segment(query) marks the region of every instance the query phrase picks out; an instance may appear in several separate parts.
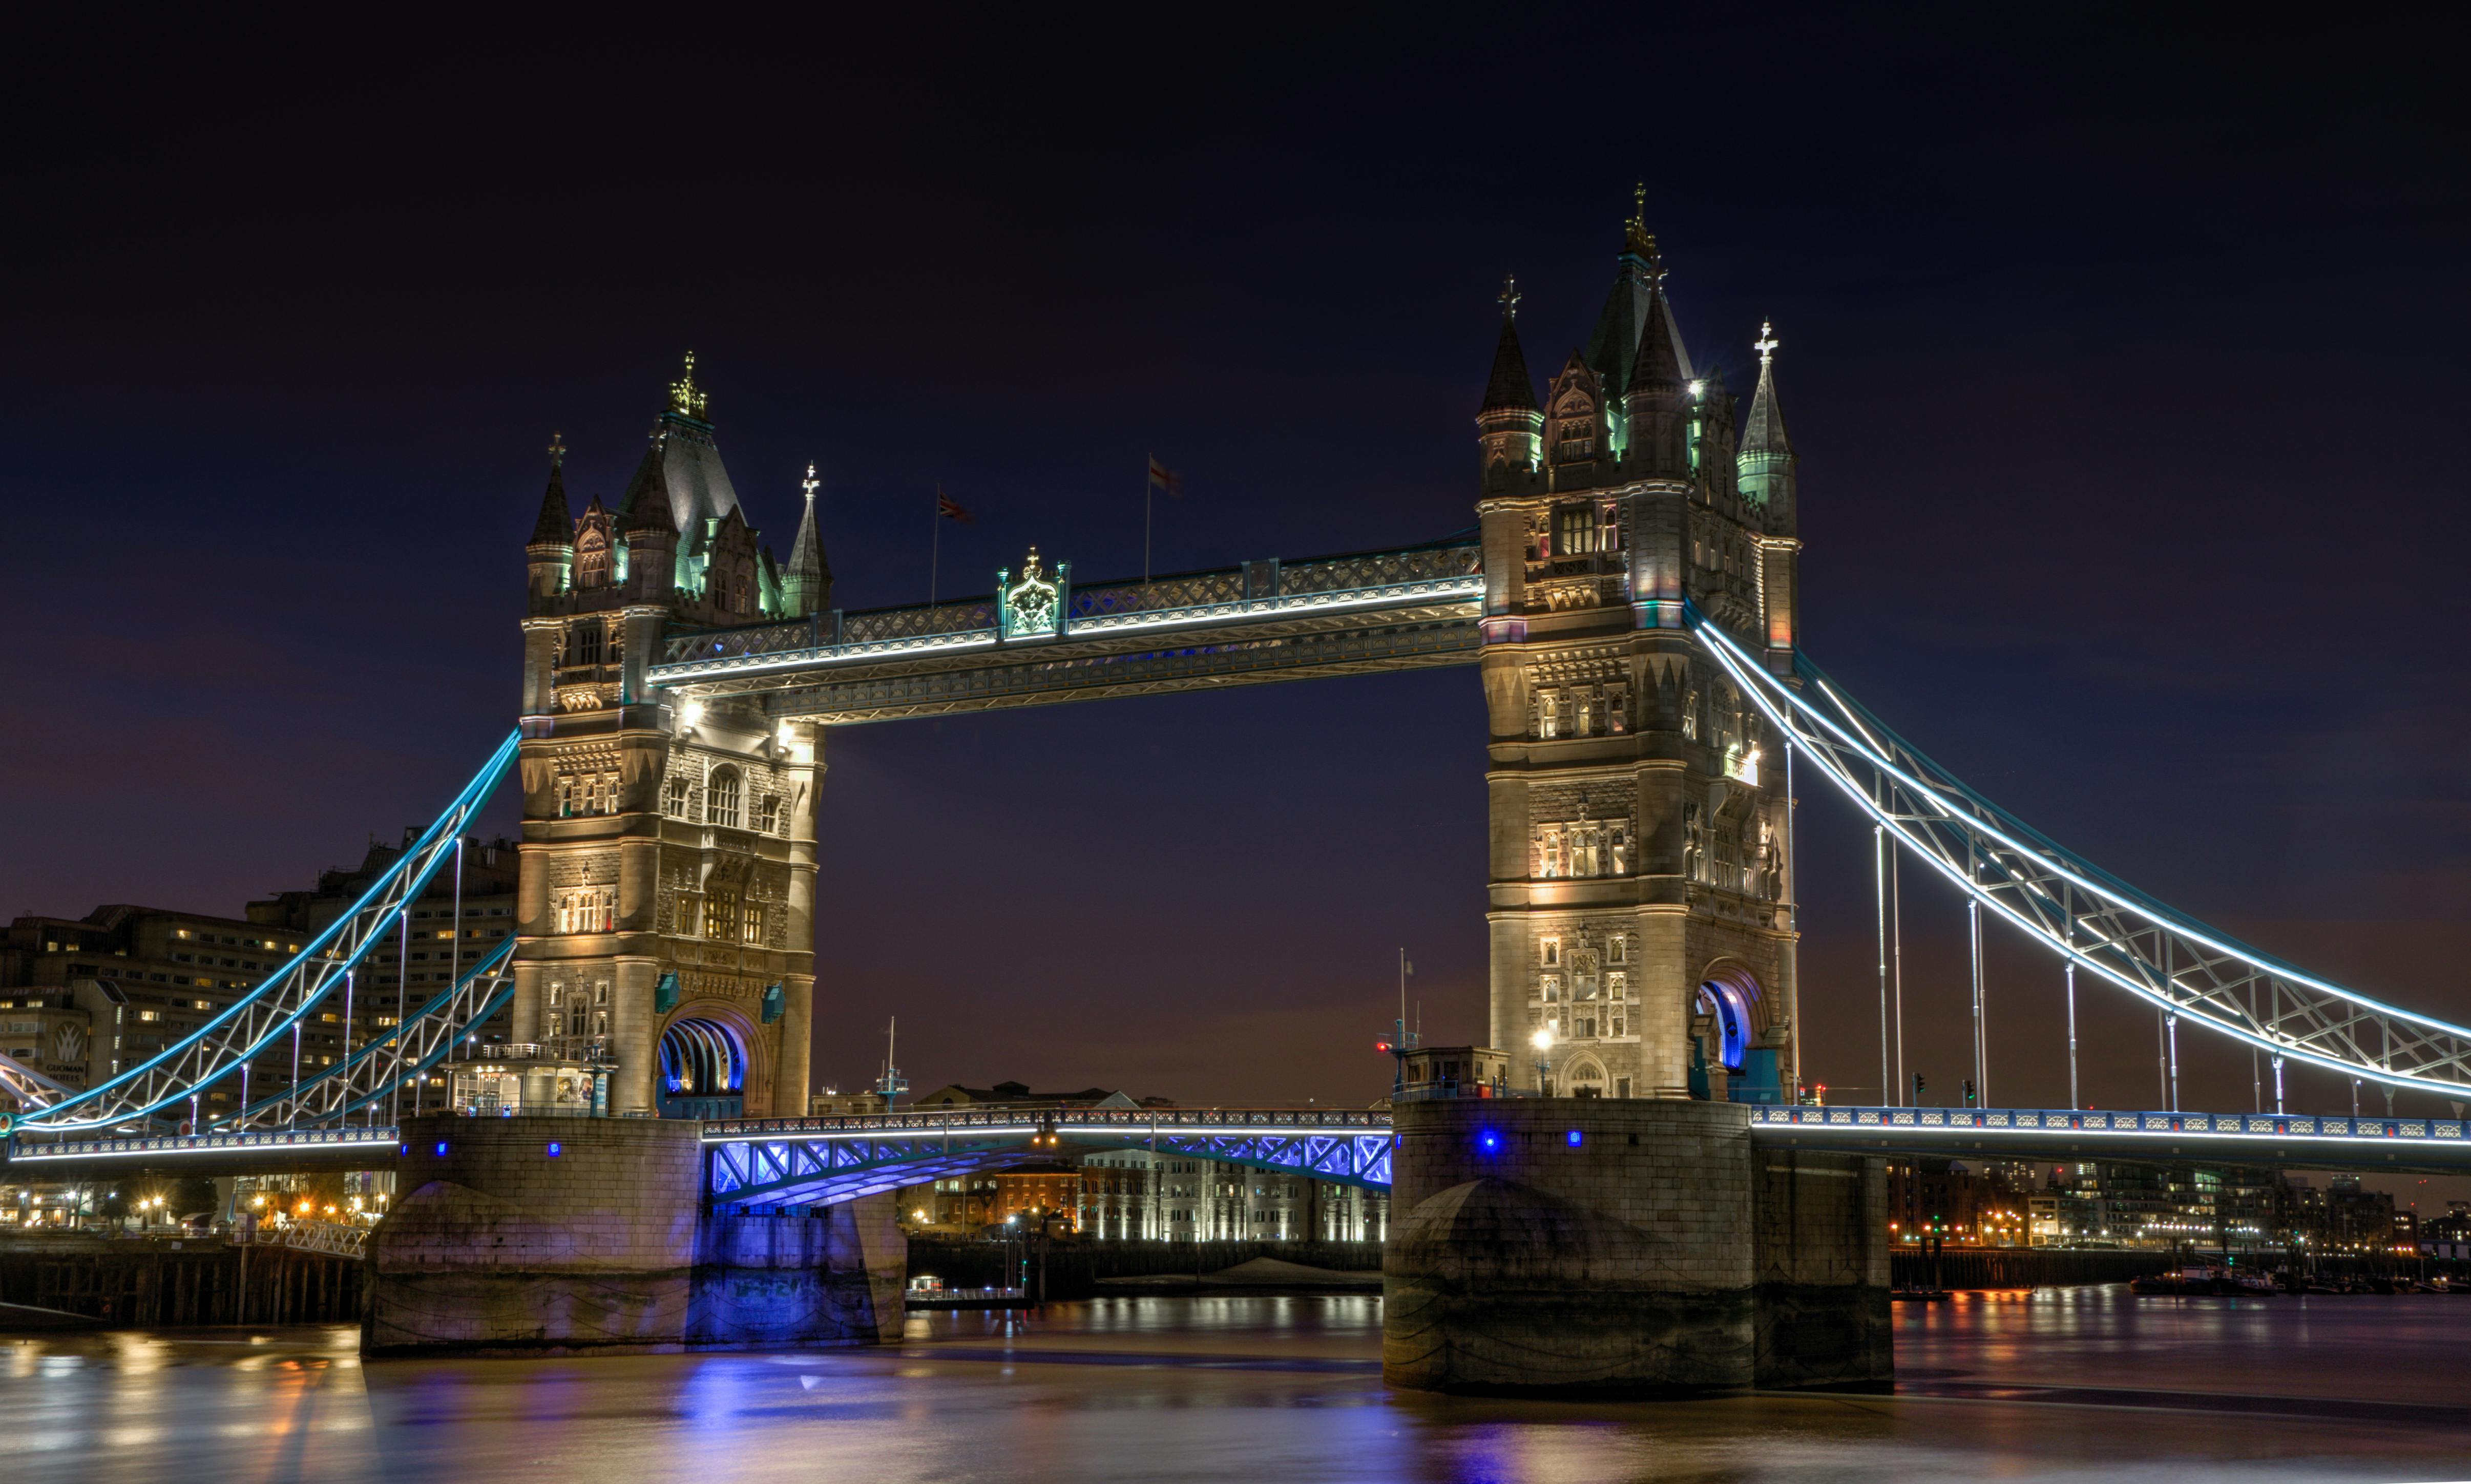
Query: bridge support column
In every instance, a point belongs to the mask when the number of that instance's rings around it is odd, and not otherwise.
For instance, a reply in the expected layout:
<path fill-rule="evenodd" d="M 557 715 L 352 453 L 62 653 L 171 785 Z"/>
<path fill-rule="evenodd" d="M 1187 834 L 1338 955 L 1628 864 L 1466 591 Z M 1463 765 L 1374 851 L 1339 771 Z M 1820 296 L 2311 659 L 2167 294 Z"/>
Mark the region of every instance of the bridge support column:
<path fill-rule="evenodd" d="M 406 1119 L 397 1201 L 371 1239 L 362 1344 L 365 1354 L 577 1353 L 729 1348 L 758 1344 L 878 1344 L 900 1335 L 906 1258 L 890 1194 L 809 1213 L 747 1216 L 704 1212 L 701 1125 L 689 1119 L 521 1118 Z"/>
<path fill-rule="evenodd" d="M 1397 1108 L 1393 1229 L 1384 1255 L 1384 1378 L 1392 1385 L 1445 1392 L 1648 1396 L 1772 1387 L 1882 1387 L 1892 1379 L 1884 1175 L 1875 1160 L 1753 1148 L 1745 1107 L 1682 1100 L 1527 1098 L 1406 1102 Z"/>

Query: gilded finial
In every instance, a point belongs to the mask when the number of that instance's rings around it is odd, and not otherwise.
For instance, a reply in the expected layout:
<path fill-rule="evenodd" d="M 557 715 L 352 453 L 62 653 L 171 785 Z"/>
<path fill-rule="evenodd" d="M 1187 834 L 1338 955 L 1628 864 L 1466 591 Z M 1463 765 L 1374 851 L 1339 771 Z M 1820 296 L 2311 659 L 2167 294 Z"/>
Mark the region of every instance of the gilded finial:
<path fill-rule="evenodd" d="M 694 354 L 691 351 L 685 354 L 682 377 L 670 388 L 671 410 L 675 412 L 700 420 L 705 419 L 708 407 L 708 395 L 696 388 L 694 381 Z"/>
<path fill-rule="evenodd" d="M 1518 306 L 1522 296 L 1517 288 L 1515 274 L 1505 273 L 1502 292 L 1497 300 L 1502 306 L 1505 319 L 1515 319 Z"/>
<path fill-rule="evenodd" d="M 809 502 L 812 502 L 816 490 L 819 486 L 819 482 L 816 476 L 816 464 L 812 460 L 807 468 L 807 477 L 802 483 L 802 487 Z"/>
<path fill-rule="evenodd" d="M 562 433 L 553 432 L 552 441 L 547 451 L 552 459 L 553 468 L 562 467 L 563 455 L 568 451 L 562 440 Z"/>
<path fill-rule="evenodd" d="M 1660 281 L 1662 269 L 1656 236 L 1646 228 L 1644 217 L 1645 184 L 1641 181 L 1634 185 L 1634 212 L 1625 224 L 1625 251 L 1645 259 L 1650 267 L 1652 276 Z"/>
<path fill-rule="evenodd" d="M 1754 342 L 1754 347 L 1759 353 L 1761 365 L 1765 368 L 1770 363 L 1773 352 L 1780 346 L 1780 341 L 1775 337 L 1771 321 L 1763 318 L 1759 341 Z"/>

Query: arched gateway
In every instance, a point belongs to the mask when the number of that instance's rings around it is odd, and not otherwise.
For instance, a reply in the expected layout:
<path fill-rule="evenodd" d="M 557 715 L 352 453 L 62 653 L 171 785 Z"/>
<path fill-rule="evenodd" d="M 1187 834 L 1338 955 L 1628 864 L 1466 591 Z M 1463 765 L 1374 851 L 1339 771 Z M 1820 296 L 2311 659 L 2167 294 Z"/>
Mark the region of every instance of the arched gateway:
<path fill-rule="evenodd" d="M 658 1048 L 665 1018 L 686 1003 L 725 1005 L 747 1025 L 748 1116 L 804 1112 L 813 967 L 814 818 L 828 728 L 967 711 L 1440 665 L 1477 664 L 1489 708 L 1491 1042 L 1511 1056 L 1507 1086 L 1535 1087 L 1548 1057 L 1560 1081 L 1613 1098 L 1790 1094 L 1797 1083 L 1790 839 L 1778 742 L 1684 624 L 1691 608 L 1788 676 L 1799 633 L 1795 472 L 1764 330 L 1749 410 L 1683 348 L 1656 240 L 1634 216 L 1595 328 L 1537 396 L 1506 290 L 1495 355 L 1477 416 L 1477 534 L 1399 550 L 1087 586 L 1033 552 L 982 597 L 864 613 L 833 610 L 809 477 L 805 514 L 786 562 L 763 547 L 735 496 L 691 362 L 624 495 L 572 515 L 556 460 L 530 543 L 522 763 L 525 801 L 515 1039 L 550 1037 L 552 985 L 606 987 L 610 1111 L 674 1109 Z M 1711 1017 L 1723 1076 L 1708 1078 L 1693 1022 Z M 1693 971 L 1717 961 L 1738 965 L 1749 991 Z M 1434 503 L 1436 527 L 1457 523 L 1448 497 Z"/>

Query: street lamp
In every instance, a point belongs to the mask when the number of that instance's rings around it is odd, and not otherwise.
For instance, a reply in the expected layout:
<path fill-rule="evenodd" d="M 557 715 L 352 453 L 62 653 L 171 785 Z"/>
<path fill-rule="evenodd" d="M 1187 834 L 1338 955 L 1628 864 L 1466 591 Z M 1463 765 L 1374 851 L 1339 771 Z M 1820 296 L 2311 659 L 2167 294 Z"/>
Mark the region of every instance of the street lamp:
<path fill-rule="evenodd" d="M 1538 1067 L 1540 1095 L 1546 1095 L 1549 1092 L 1547 1077 L 1550 1066 L 1550 1053 L 1555 1039 L 1551 1029 L 1547 1027 L 1537 1030 L 1531 1037 L 1531 1045 L 1539 1054 Z"/>

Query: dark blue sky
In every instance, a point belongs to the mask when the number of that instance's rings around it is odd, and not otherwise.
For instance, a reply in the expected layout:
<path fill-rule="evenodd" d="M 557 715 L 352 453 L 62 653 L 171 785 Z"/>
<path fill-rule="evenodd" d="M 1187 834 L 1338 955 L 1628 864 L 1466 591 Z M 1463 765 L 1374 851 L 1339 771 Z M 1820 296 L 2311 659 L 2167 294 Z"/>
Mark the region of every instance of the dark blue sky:
<path fill-rule="evenodd" d="M 681 351 L 696 351 L 725 458 L 753 518 L 785 549 L 811 458 L 842 606 L 923 598 L 935 483 L 981 517 L 945 531 L 945 590 L 978 588 L 1031 541 L 1092 578 L 1138 570 L 1144 456 L 1185 471 L 1190 497 L 1158 511 L 1161 570 L 1416 542 L 1471 521 L 1473 429 L 1504 270 L 1519 273 L 1530 364 L 1558 365 L 1601 302 L 1633 179 L 1643 179 L 1693 353 L 1740 371 L 1766 315 L 1802 468 L 1808 648 L 1905 734 L 2040 827 L 2192 911 L 2403 1003 L 2467 1019 L 2464 593 L 2462 104 L 2423 37 L 2369 30 L 2284 39 L 2067 12 L 2016 30 L 1767 10 L 1747 26 L 1674 26 L 1629 10 L 1231 29 L 1145 21 L 1082 31 L 953 13 L 930 27 L 435 29 L 52 35 L 20 96 L 5 358 L 12 543 L 0 909 L 77 913 L 108 900 L 230 911 L 434 811 L 513 720 L 523 555 L 552 429 L 565 433 L 576 499 L 620 491 Z M 826 795 L 817 1076 L 861 1082 L 896 1012 L 912 1080 L 1119 1086 L 1187 1099 L 1371 1098 L 1402 941 L 1432 1034 L 1482 1033 L 1483 719 L 1473 673 L 1447 671 L 861 728 L 833 738 Z M 1865 837 L 1829 799 L 1804 814 L 1804 998 L 1811 1073 L 1859 1096 L 1878 1080 Z M 1920 888 L 1907 898 L 1911 1060 L 1949 1089 L 1965 1073 L 1960 908 Z M 2057 969 L 1993 943 L 1993 1077 L 2004 1102 L 2063 1100 Z M 2088 990 L 2089 1098 L 2151 1105 L 2152 1017 Z M 2246 1054 L 2190 1049 L 2188 1101 L 2246 1106 Z"/>

